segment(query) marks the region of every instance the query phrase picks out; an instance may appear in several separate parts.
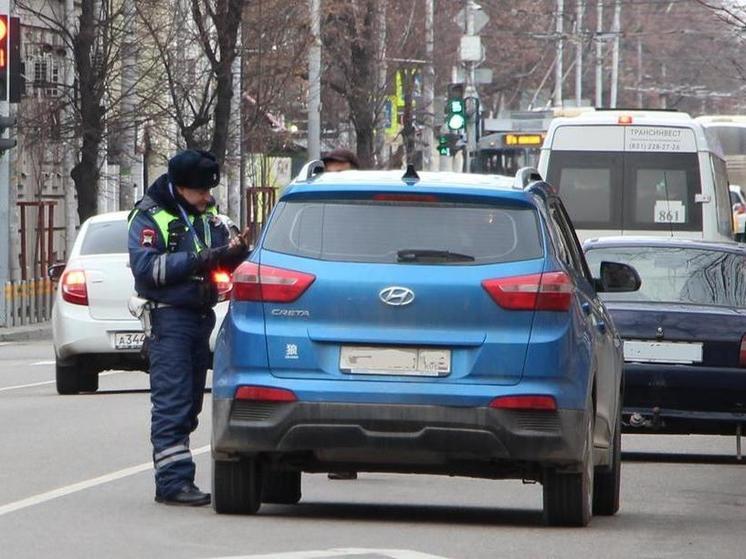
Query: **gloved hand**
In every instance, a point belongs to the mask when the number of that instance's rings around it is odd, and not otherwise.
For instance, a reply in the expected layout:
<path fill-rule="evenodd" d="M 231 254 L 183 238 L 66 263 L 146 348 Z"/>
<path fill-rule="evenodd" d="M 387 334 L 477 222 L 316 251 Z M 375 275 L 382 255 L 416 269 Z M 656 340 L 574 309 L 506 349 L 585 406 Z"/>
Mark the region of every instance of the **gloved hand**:
<path fill-rule="evenodd" d="M 201 273 L 210 272 L 220 267 L 221 262 L 225 259 L 231 247 L 227 245 L 222 247 L 203 249 L 197 255 L 197 271 Z"/>
<path fill-rule="evenodd" d="M 216 248 L 204 249 L 198 253 L 197 257 L 198 261 L 197 268 L 198 272 L 209 272 L 219 268 L 234 267 L 230 265 L 233 261 L 245 258 L 248 253 L 248 248 L 243 241 L 242 237 L 239 236 L 232 240 L 228 245 Z"/>

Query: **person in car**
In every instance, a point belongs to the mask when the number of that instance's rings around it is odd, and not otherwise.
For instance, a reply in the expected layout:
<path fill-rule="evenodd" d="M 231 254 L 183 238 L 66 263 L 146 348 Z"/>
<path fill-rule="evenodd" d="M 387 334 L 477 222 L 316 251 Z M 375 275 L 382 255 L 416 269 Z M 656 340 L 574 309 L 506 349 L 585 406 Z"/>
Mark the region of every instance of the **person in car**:
<path fill-rule="evenodd" d="M 137 296 L 148 301 L 146 306 L 152 331 L 147 339 L 150 368 L 151 402 L 151 437 L 155 470 L 156 502 L 174 505 L 198 506 L 210 504 L 210 494 L 200 491 L 194 483 L 195 467 L 189 448 L 189 436 L 198 426 L 198 416 L 202 408 L 207 369 L 210 361 L 209 338 L 215 322 L 214 306 L 219 298 L 213 276 L 217 271 L 232 272 L 248 255 L 247 231 L 231 239 L 228 230 L 219 219 L 210 190 L 219 184 L 220 170 L 215 157 L 209 152 L 191 149 L 178 153 L 168 162 L 168 172 L 154 182 L 129 216 L 128 250 Z"/>
<path fill-rule="evenodd" d="M 325 168 L 325 172 L 335 172 L 349 170 L 360 170 L 360 165 L 357 156 L 352 152 L 346 149 L 337 148 L 323 155 L 322 158 Z"/>

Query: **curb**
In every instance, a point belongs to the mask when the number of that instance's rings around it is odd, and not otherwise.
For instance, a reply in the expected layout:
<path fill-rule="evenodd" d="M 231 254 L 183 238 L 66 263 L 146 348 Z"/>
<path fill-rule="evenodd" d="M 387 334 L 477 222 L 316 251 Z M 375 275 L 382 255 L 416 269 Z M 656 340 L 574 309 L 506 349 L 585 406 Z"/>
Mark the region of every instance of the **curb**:
<path fill-rule="evenodd" d="M 8 328 L 0 328 L 0 342 L 26 341 L 37 340 L 44 340 L 52 338 L 52 325 L 48 322 L 47 322 L 32 325 Z"/>

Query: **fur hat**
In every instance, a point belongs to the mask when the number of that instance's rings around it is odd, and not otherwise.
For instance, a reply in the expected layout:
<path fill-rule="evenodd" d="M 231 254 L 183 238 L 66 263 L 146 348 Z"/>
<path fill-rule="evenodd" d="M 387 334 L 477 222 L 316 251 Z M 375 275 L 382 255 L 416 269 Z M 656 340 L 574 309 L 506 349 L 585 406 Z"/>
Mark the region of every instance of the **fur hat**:
<path fill-rule="evenodd" d="M 193 149 L 189 149 L 180 152 L 170 159 L 168 163 L 168 173 L 169 181 L 175 186 L 194 189 L 209 189 L 217 186 L 220 180 L 220 168 L 215 156 L 208 151 Z"/>

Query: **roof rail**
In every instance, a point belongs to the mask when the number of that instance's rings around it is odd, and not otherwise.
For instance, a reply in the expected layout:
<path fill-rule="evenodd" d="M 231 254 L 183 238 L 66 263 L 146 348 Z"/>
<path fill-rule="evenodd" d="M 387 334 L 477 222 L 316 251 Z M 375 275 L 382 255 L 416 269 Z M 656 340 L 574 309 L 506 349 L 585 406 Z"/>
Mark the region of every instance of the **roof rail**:
<path fill-rule="evenodd" d="M 296 178 L 296 181 L 303 182 L 309 182 L 325 171 L 325 166 L 323 160 L 311 160 L 302 167 Z"/>
<path fill-rule="evenodd" d="M 534 182 L 543 180 L 538 170 L 532 167 L 524 167 L 519 169 L 516 173 L 513 185 L 513 189 L 523 190 L 530 184 Z"/>

